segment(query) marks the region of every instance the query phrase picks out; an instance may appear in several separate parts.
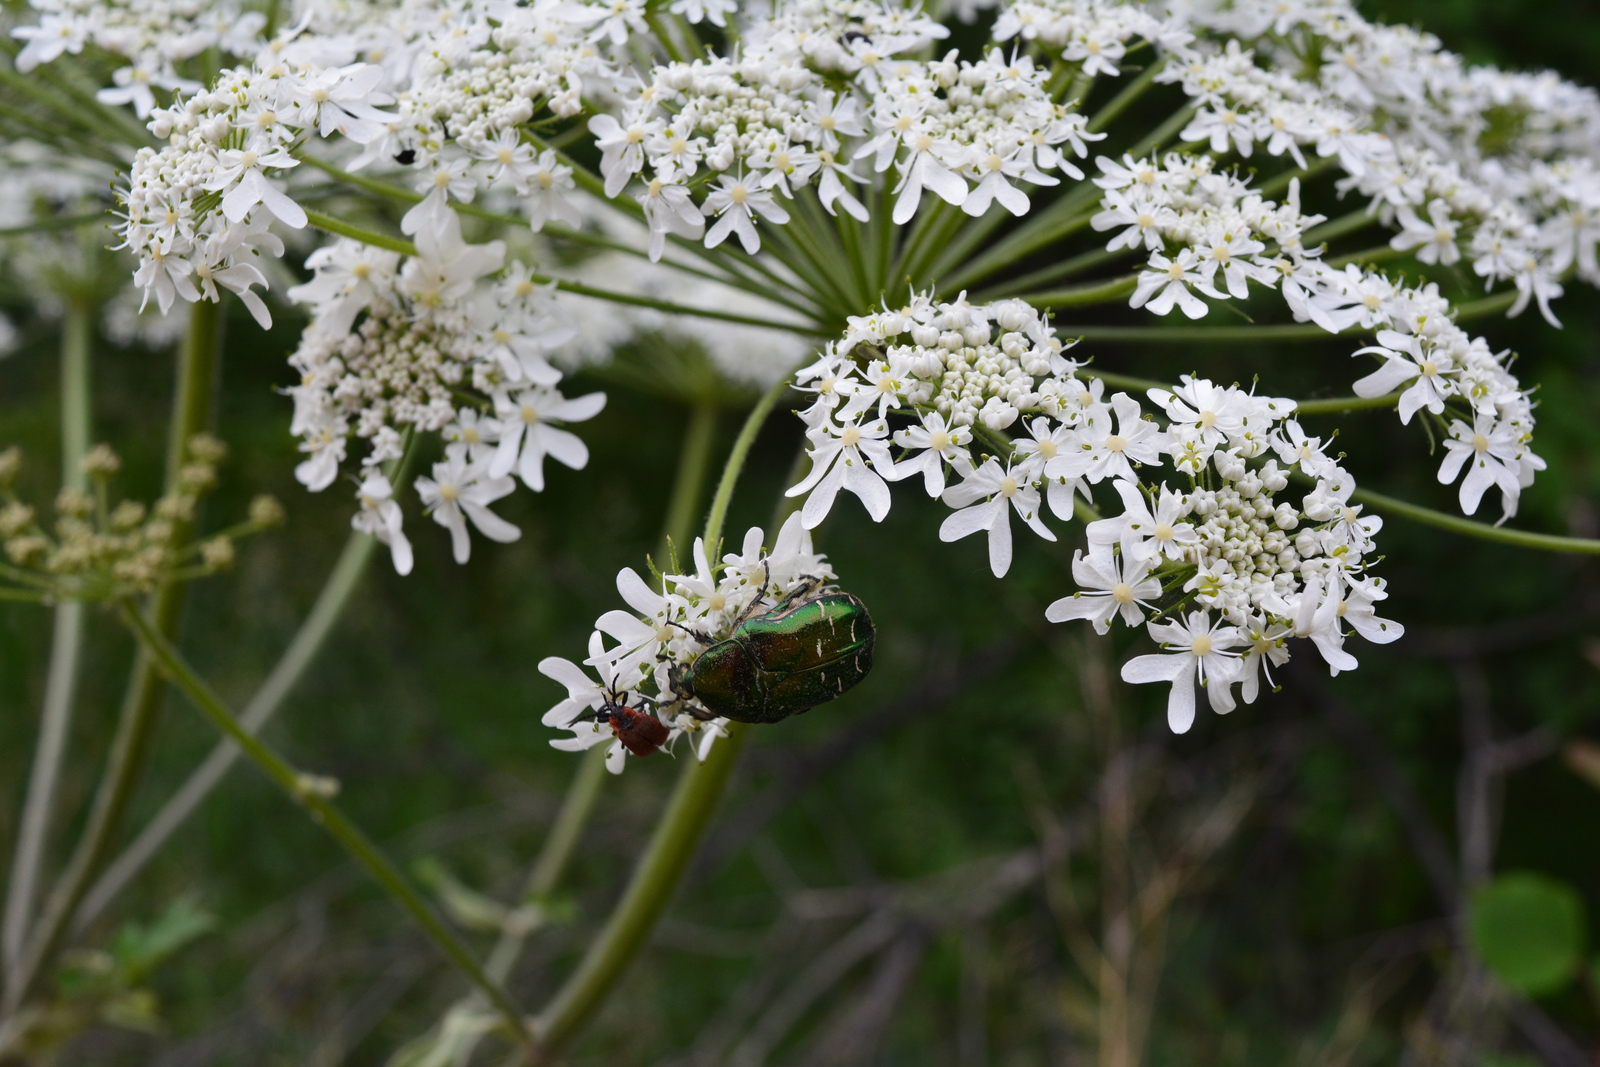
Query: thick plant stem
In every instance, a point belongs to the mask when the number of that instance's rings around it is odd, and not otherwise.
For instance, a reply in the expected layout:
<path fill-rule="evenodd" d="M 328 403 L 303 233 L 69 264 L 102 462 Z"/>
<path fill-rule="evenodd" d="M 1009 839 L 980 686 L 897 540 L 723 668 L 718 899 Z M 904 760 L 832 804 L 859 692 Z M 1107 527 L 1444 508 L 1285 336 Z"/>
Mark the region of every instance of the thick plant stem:
<path fill-rule="evenodd" d="M 438 917 L 419 894 L 356 825 L 349 821 L 327 798 L 333 790 L 325 779 L 299 772 L 245 728 L 182 657 L 154 623 L 127 600 L 119 605 L 120 615 L 149 655 L 217 729 L 241 748 L 274 783 L 310 814 L 381 887 L 409 914 L 449 960 L 461 969 L 490 999 L 502 1015 L 510 1034 L 524 1046 L 530 1042 L 520 1013 L 496 982 L 491 980 L 471 952 Z"/>
<path fill-rule="evenodd" d="M 84 632 L 85 606 L 78 602 L 64 602 L 54 608 L 52 643 L 39 734 L 8 887 L 0 949 L 5 974 L 12 974 L 20 963 L 34 906 L 70 722 Z M 90 359 L 96 310 L 90 301 L 72 301 L 63 324 L 61 356 L 61 397 L 62 487 L 87 491 L 88 479 L 82 463 L 91 439 Z"/>
<path fill-rule="evenodd" d="M 592 812 L 606 774 L 607 744 L 588 750 L 562 801 L 560 809 L 536 857 L 514 908 L 527 904 L 540 906 L 558 887 Z M 669 546 L 684 546 L 693 534 L 693 526 L 702 495 L 715 434 L 718 410 L 710 400 L 701 400 L 692 410 L 658 548 L 658 557 L 665 561 Z M 528 938 L 545 924 L 543 911 L 535 911 L 530 919 L 518 914 L 505 924 L 484 968 L 494 981 L 504 983 L 520 957 Z M 434 1028 L 407 1048 L 419 1053 L 435 1047 L 453 1015 L 483 1008 L 483 996 L 476 992 L 456 1004 Z M 454 1064 L 469 1063 L 479 1040 L 467 1037 L 455 1050 Z"/>
<path fill-rule="evenodd" d="M 353 532 L 306 618 L 277 663 L 240 715 L 240 725 L 253 734 L 258 733 L 293 689 L 322 648 L 363 576 L 377 542 L 371 536 Z M 144 828 L 130 846 L 109 865 L 85 897 L 74 919 L 73 932 L 79 932 L 95 920 L 197 807 L 234 764 L 241 752 L 231 740 L 222 740 Z"/>
<path fill-rule="evenodd" d="M 148 652 L 136 655 L 104 775 L 98 785 L 84 830 L 63 873 L 52 892 L 15 971 L 8 978 L 0 1006 L 0 1016 L 11 1016 L 33 989 L 65 939 L 72 916 L 114 842 L 145 763 L 152 734 L 165 693 L 165 683 Z M 188 333 L 179 351 L 178 370 L 166 460 L 166 487 L 176 486 L 183 465 L 188 439 L 209 427 L 212 412 L 222 321 L 219 305 L 203 301 L 192 305 Z M 166 583 L 151 596 L 148 612 L 162 634 L 175 634 L 182 614 L 183 586 Z M 180 543 L 189 537 L 189 529 L 178 529 L 174 539 Z"/>
<path fill-rule="evenodd" d="M 641 947 L 671 899 L 713 815 L 745 739 L 747 727 L 737 722 L 728 724 L 727 736 L 715 742 L 704 762 L 690 761 L 681 775 L 669 803 L 620 901 L 575 971 L 536 1018 L 534 1026 L 541 1055 L 549 1057 L 571 1040 L 595 1011 Z M 731 450 L 711 506 L 703 536 L 710 555 L 715 555 L 735 486 L 758 432 L 791 383 L 786 378 L 767 390 L 749 414 Z"/>
<path fill-rule="evenodd" d="M 540 1052 L 548 1058 L 566 1045 L 597 1009 L 642 945 L 671 899 L 711 819 L 749 729 L 741 723 L 729 723 L 727 736 L 717 741 L 703 763 L 691 761 L 682 774 L 657 829 L 624 894 L 598 938 L 591 945 L 579 967 L 535 1021 Z"/>

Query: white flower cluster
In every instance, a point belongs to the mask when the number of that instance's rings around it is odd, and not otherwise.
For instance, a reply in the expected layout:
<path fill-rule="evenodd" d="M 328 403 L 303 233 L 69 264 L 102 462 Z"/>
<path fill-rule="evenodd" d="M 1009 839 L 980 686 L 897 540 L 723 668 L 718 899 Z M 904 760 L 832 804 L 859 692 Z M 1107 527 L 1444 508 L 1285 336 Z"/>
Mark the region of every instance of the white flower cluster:
<path fill-rule="evenodd" d="M 1102 176 L 1094 180 L 1107 191 L 1091 226 L 1100 231 L 1119 230 L 1107 247 L 1150 250 L 1130 303 L 1164 316 L 1176 307 L 1195 320 L 1209 312 L 1200 295 L 1219 300 L 1248 297 L 1250 284 L 1279 288 L 1297 320 L 1314 322 L 1333 334 L 1352 327 L 1379 331 L 1379 344 L 1356 352 L 1383 357 L 1383 367 L 1355 383 L 1356 394 L 1374 399 L 1404 386 L 1397 404 L 1402 423 L 1423 407 L 1439 417 L 1453 401 L 1457 415 L 1449 428 L 1454 441 L 1469 446 L 1473 463 L 1459 495 L 1463 512 L 1474 513 L 1488 484 L 1501 488 L 1503 518 L 1515 514 L 1520 492 L 1546 464 L 1530 448 L 1534 423 L 1531 401 L 1507 367 L 1505 353 L 1496 353 L 1451 321 L 1452 308 L 1433 285 L 1407 288 L 1353 264 L 1339 271 L 1320 260 L 1320 249 L 1305 249 L 1302 235 L 1321 218 L 1300 214 L 1297 182 L 1283 205 L 1264 199 L 1237 176 L 1216 171 L 1210 159 L 1173 153 L 1160 160 L 1096 160 Z M 1461 452 L 1452 448 L 1441 468 L 1441 481 L 1454 481 L 1462 468 Z"/>
<path fill-rule="evenodd" d="M 633 611 L 611 610 L 599 617 L 589 642 L 589 655 L 582 666 L 555 656 L 540 661 L 539 671 L 568 688 L 568 697 L 543 715 L 544 726 L 571 731 L 574 736 L 551 741 L 554 748 L 577 752 L 611 741 L 606 766 L 620 774 L 628 754 L 647 757 L 659 749 L 671 749 L 682 735 L 696 735 L 694 753 L 703 761 L 717 737 L 723 736 L 728 720 L 714 717 L 693 699 L 676 696 L 670 683 L 673 668 L 693 661 L 713 642 L 726 638 L 741 619 L 835 577 L 824 556 L 814 551 L 809 534 L 795 514 L 785 522 L 770 550 L 763 547 L 765 535 L 761 528 L 749 528 L 738 551 L 713 562 L 702 539 L 695 539 L 693 550 L 694 573 L 661 575 L 656 588 L 630 568 L 617 576 L 617 591 Z"/>
<path fill-rule="evenodd" d="M 977 62 L 957 61 L 955 51 L 932 63 L 890 59 L 937 36 L 937 23 L 873 31 L 868 16 L 882 18 L 886 10 L 857 5 L 797 5 L 786 11 L 845 11 L 851 25 L 837 38 L 802 32 L 780 19 L 759 29 L 736 58 L 714 58 L 655 66 L 650 83 L 628 98 L 619 117 L 597 115 L 589 124 L 602 150 L 607 195 L 617 196 L 637 174 L 647 183 L 638 196 L 653 227 L 652 255 L 659 256 L 666 233 L 704 239 L 709 248 L 736 234 L 748 253 L 758 251 L 757 217 L 782 225 L 790 216 L 779 201 L 815 180 L 817 197 L 830 213 L 841 207 L 864 222 L 869 215 L 855 192 L 871 175 L 853 169 L 859 162 L 878 174 L 896 168 L 894 223 L 909 221 L 927 190 L 977 216 L 997 202 L 1017 216 L 1029 211 L 1029 199 L 1017 183 L 1056 185 L 1055 171 L 1082 178 L 1069 158 L 1086 154 L 1085 142 L 1102 136 L 1087 133 L 1084 118 L 1051 99 L 1044 72 L 1027 57 L 1006 58 L 997 48 Z"/>
<path fill-rule="evenodd" d="M 501 542 L 516 540 L 520 531 L 488 510 L 488 505 L 512 492 L 514 471 L 531 490 L 542 491 L 546 456 L 578 470 L 587 464 L 587 446 L 560 425 L 590 419 L 604 407 L 602 392 L 569 400 L 556 388 L 563 375 L 545 357 L 575 334 L 557 315 L 548 290 L 533 283 L 522 263 L 513 264 L 493 285 L 483 280 L 503 269 L 504 247 L 499 241 L 474 246 L 463 241 L 458 216 L 447 208 L 440 220 L 417 234 L 417 255 L 409 258 L 343 239 L 316 251 L 308 261 L 316 276 L 288 294 L 312 307 L 313 318 L 290 362 L 302 379 L 290 390 L 295 408 L 291 429 L 309 457 L 295 469 L 298 480 L 318 492 L 336 479 L 352 435 L 368 441 L 355 525 L 390 545 L 397 571 L 409 572 L 412 552 L 401 527 L 401 511 L 380 465 L 404 455 L 406 434 L 440 431 L 450 443 L 430 478 L 418 478 L 417 489 L 436 522 L 450 530 L 456 561 L 465 563 L 470 553 L 467 519 L 484 535 Z M 459 404 L 469 387 L 483 397 L 475 404 Z"/>
<path fill-rule="evenodd" d="M 887 482 L 922 474 L 927 491 L 955 509 L 940 529 L 945 542 L 985 532 L 993 573 L 1004 576 L 1012 561 L 1012 512 L 1045 540 L 1056 540 L 1043 515 L 1092 517 L 1092 487 L 1107 482 L 1121 513 L 1088 522 L 1089 554 L 1075 553 L 1073 572 L 1082 590 L 1049 606 L 1051 621 L 1086 618 L 1103 634 L 1114 618 L 1147 629 L 1169 654 L 1135 658 L 1123 671 L 1129 682 L 1170 681 L 1169 723 L 1179 733 L 1192 725 L 1197 679 L 1218 713 L 1233 709 L 1232 685 L 1253 702 L 1268 669 L 1289 659 L 1288 639 L 1308 636 L 1334 673 L 1357 666 L 1343 645 L 1350 631 L 1380 644 L 1400 637 L 1400 626 L 1377 617 L 1372 605 L 1387 594 L 1365 571 L 1381 521 L 1349 503 L 1354 481 L 1293 418 L 1295 403 L 1187 377 L 1177 390 L 1150 389 L 1148 396 L 1167 423 L 1164 428 L 1125 392 L 1106 398 L 1101 381 L 1081 378 L 1038 313 L 1018 300 L 978 306 L 916 298 L 905 308 L 852 320 L 848 334 L 798 377 L 817 398 L 801 415 L 810 428 L 812 471 L 789 495 L 810 494 L 800 515 L 807 529 L 822 522 L 840 489 L 852 491 L 878 520 L 890 508 Z M 1296 501 L 1287 492 L 1293 475 L 1311 488 Z M 891 414 L 911 421 L 891 432 Z M 1014 438 L 1002 432 L 1014 424 L 1024 431 Z M 1170 466 L 1173 482 L 1158 476 Z"/>
<path fill-rule="evenodd" d="M 268 282 L 253 260 L 263 251 L 281 257 L 283 243 L 267 230 L 273 219 L 299 230 L 307 224 L 306 212 L 276 185 L 276 175 L 300 165 L 292 152 L 310 131 L 340 132 L 360 142 L 377 136 L 392 117 L 376 107 L 392 100 L 376 88 L 383 72 L 371 64 L 348 64 L 323 68 L 294 63 L 298 48 L 268 49 L 252 65 L 223 72 L 212 86 L 152 115 L 149 129 L 168 143 L 159 150 L 144 148 L 136 155 L 124 196 L 124 245 L 140 259 L 134 282 L 166 312 L 178 297 L 190 302 L 219 299 L 219 285 L 237 294 L 265 328 L 271 316 L 253 286 Z"/>
<path fill-rule="evenodd" d="M 178 75 L 175 65 L 213 48 L 232 55 L 252 55 L 258 48 L 267 16 L 230 0 L 32 0 L 28 5 L 41 14 L 38 23 L 12 29 L 12 36 L 28 42 L 15 58 L 17 69 L 25 73 L 66 53 L 79 54 L 87 44 L 129 61 L 129 65 L 113 71 L 113 85 L 98 92 L 100 102 L 118 106 L 131 104 L 141 119 L 157 106 L 154 90 L 194 92 L 202 86 Z"/>
<path fill-rule="evenodd" d="M 1180 137 L 1207 145 L 1213 153 L 1250 157 L 1259 149 L 1306 167 L 1308 152 L 1335 161 L 1348 175 L 1339 186 L 1371 198 L 1371 209 L 1383 223 L 1397 228 L 1392 247 L 1414 252 L 1422 263 L 1448 265 L 1467 259 L 1488 285 L 1509 279 L 1520 292 L 1513 315 L 1533 300 L 1553 324 L 1549 301 L 1563 292 L 1559 278 L 1574 266 L 1586 281 L 1600 282 L 1595 246 L 1600 240 L 1600 96 L 1548 73 L 1522 74 L 1469 66 L 1428 33 L 1367 22 L 1349 0 L 1210 0 L 1172 6 L 1173 18 L 1160 22 L 1138 4 L 1100 0 L 1022 0 L 1004 7 L 994 36 L 1035 41 L 1092 74 L 1115 75 L 1132 38 L 1140 36 L 1163 52 L 1165 64 L 1157 80 L 1180 84 L 1198 111 Z"/>

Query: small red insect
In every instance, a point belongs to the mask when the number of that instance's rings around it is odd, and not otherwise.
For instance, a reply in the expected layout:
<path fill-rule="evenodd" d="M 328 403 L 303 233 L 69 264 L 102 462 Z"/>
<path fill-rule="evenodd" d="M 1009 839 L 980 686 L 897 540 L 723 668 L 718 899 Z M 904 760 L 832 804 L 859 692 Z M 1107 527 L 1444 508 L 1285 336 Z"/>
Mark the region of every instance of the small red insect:
<path fill-rule="evenodd" d="M 668 741 L 670 730 L 646 706 L 654 702 L 640 693 L 638 705 L 628 705 L 628 691 L 607 687 L 604 691 L 605 699 L 600 708 L 578 716 L 573 721 L 587 720 L 610 725 L 615 736 L 630 753 L 642 757 L 654 754 Z"/>

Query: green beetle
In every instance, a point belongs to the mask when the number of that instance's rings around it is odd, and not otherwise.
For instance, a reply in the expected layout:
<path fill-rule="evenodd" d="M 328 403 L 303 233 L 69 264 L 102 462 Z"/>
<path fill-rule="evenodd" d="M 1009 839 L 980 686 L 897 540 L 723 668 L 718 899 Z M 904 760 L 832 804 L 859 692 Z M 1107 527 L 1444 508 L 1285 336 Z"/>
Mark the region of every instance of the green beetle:
<path fill-rule="evenodd" d="M 672 667 L 670 685 L 678 699 L 695 698 L 713 715 L 751 724 L 774 723 L 833 699 L 862 681 L 871 670 L 875 630 L 865 605 L 853 594 L 837 591 L 791 595 L 769 611 L 739 621 L 727 638 L 712 644 L 693 663 Z"/>

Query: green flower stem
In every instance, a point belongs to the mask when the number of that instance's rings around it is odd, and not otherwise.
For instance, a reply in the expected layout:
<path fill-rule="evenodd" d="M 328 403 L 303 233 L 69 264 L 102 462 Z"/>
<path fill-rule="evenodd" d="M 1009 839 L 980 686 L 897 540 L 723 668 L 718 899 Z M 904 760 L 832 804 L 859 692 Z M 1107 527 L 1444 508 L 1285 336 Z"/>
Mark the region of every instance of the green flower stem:
<path fill-rule="evenodd" d="M 1273 198 L 1287 189 L 1293 180 L 1300 180 L 1303 184 L 1338 165 L 1337 156 L 1330 156 L 1306 167 L 1284 172 L 1262 183 L 1256 189 L 1264 198 Z"/>
<path fill-rule="evenodd" d="M 1328 266 L 1338 269 L 1351 264 L 1364 265 L 1380 263 L 1411 256 L 1416 249 L 1400 251 L 1387 244 L 1384 244 L 1327 260 Z"/>
<path fill-rule="evenodd" d="M 652 838 L 615 910 L 575 971 L 533 1023 L 542 1056 L 553 1056 L 571 1041 L 616 984 L 617 979 L 642 946 L 671 899 L 715 811 L 746 738 L 748 726 L 730 722 L 727 735 L 715 742 L 704 763 L 689 759 Z"/>
<path fill-rule="evenodd" d="M 771 386 L 761 397 L 748 415 L 732 447 L 723 473 L 713 498 L 706 522 L 704 538 L 708 553 L 720 555 L 717 549 L 721 539 L 727 513 L 738 478 L 757 435 L 774 408 L 791 386 L 793 380 L 786 378 Z"/>
<path fill-rule="evenodd" d="M 1114 261 L 1127 258 L 1136 253 L 1133 249 L 1121 249 L 1113 251 L 1102 248 L 1097 248 L 1006 281 L 982 292 L 981 300 L 997 300 L 1033 289 L 1042 284 L 1059 281 Z"/>
<path fill-rule="evenodd" d="M 1143 95 L 1154 83 L 1155 78 L 1165 66 L 1165 56 L 1152 63 L 1088 120 L 1086 129 L 1090 133 L 1098 133 L 1106 129 L 1128 107 Z"/>
<path fill-rule="evenodd" d="M 1334 414 L 1354 411 L 1393 408 L 1398 404 L 1401 393 L 1392 393 L 1376 397 L 1368 398 L 1353 396 L 1297 401 L 1296 415 L 1311 415 Z"/>
<path fill-rule="evenodd" d="M 414 257 L 417 253 L 415 244 L 403 238 L 384 234 L 358 226 L 311 208 L 303 208 L 310 225 L 325 232 L 359 241 L 370 246 L 381 248 Z"/>
<path fill-rule="evenodd" d="M 241 727 L 254 734 L 259 732 L 290 693 L 322 649 L 363 576 L 377 543 L 370 535 L 353 531 L 308 614 L 283 654 L 239 716 Z M 238 759 L 241 750 L 232 741 L 222 740 L 130 844 L 107 868 L 84 898 L 73 921 L 74 932 L 83 930 L 103 912 L 177 829 L 187 819 Z"/>
<path fill-rule="evenodd" d="M 1137 284 L 1137 276 L 1130 275 L 1089 285 L 1051 291 L 1022 294 L 1019 298 L 1034 306 L 1047 309 L 1087 306 L 1112 302 L 1133 292 Z"/>
<path fill-rule="evenodd" d="M 671 899 L 713 815 L 749 729 L 742 723 L 729 723 L 727 736 L 716 741 L 704 762 L 690 759 L 625 891 L 598 937 L 591 943 L 581 963 L 534 1021 L 541 1055 L 550 1057 L 568 1043 L 597 1009 L 643 944 Z M 785 378 L 767 390 L 748 415 L 730 451 L 702 534 L 710 555 L 716 555 L 734 489 L 755 438 L 791 382 Z"/>
<path fill-rule="evenodd" d="M 818 328 L 800 324 L 778 324 L 768 319 L 676 304 L 671 302 L 609 290 L 543 275 L 531 274 L 529 279 L 536 284 L 553 284 L 561 291 L 616 303 L 649 308 L 673 314 L 718 320 L 771 329 L 784 329 L 805 334 L 822 335 Z M 372 231 L 308 208 L 304 211 L 311 225 L 326 232 L 360 241 L 366 244 L 413 256 L 417 254 L 415 245 L 409 241 Z"/>
<path fill-rule="evenodd" d="M 1296 414 L 1329 414 L 1360 410 L 1390 408 L 1397 405 L 1400 393 L 1392 393 L 1373 398 L 1365 398 L 1353 396 L 1311 400 L 1296 401 Z M 1142 393 L 1150 389 L 1172 390 L 1176 386 L 1155 380 L 1100 371 L 1090 367 L 1078 369 L 1078 374 L 1085 377 L 1097 378 L 1114 388 L 1136 391 Z"/>
<path fill-rule="evenodd" d="M 30 75 L 24 75 L 7 65 L 0 64 L 0 83 L 35 103 L 43 106 L 54 118 L 65 126 L 74 127 L 86 135 L 104 137 L 117 144 L 129 144 L 136 147 L 149 143 L 146 138 L 132 139 L 127 130 L 118 123 L 107 120 L 104 107 L 96 102 L 91 108 L 74 106 Z"/>
<path fill-rule="evenodd" d="M 1166 327 L 1072 326 L 1073 334 L 1085 340 L 1105 342 L 1197 344 L 1218 343 L 1326 340 L 1338 337 L 1359 337 L 1369 335 L 1375 331 L 1357 327 L 1333 335 L 1314 323 L 1299 324 L 1272 324 L 1216 327 L 1188 326 Z M 1457 305 L 1455 320 L 1459 323 L 1502 313 L 1514 303 L 1518 295 L 1514 289 Z"/>
<path fill-rule="evenodd" d="M 343 183 L 397 203 L 414 204 L 421 201 L 422 195 L 398 185 L 347 171 L 306 152 L 296 152 L 296 158 Z M 785 304 L 804 314 L 811 313 L 789 299 L 773 293 L 771 285 L 732 271 L 726 259 L 708 260 L 724 272 L 717 273 L 665 258 L 660 265 L 732 287 L 744 289 Z M 593 247 L 622 252 L 636 257 L 647 258 L 647 252 L 636 245 L 573 229 L 550 222 L 540 232 L 551 237 Z M 459 214 L 519 228 L 527 226 L 527 220 L 518 216 L 488 210 L 472 204 L 459 203 L 452 206 Z M 797 295 L 809 295 L 786 284 L 787 289 Z"/>
<path fill-rule="evenodd" d="M 153 659 L 143 652 L 136 655 L 104 774 L 95 793 L 86 824 L 65 869 L 53 889 L 16 969 L 7 975 L 0 1015 L 13 1016 L 45 972 L 65 939 L 73 915 L 119 833 L 126 810 L 147 759 L 150 740 L 167 690 Z M 179 350 L 177 380 L 167 449 L 165 483 L 169 490 L 177 485 L 189 439 L 208 428 L 211 421 L 223 319 L 219 304 L 203 301 L 192 305 L 187 335 Z M 175 634 L 182 616 L 183 586 L 166 582 L 150 596 L 149 613 L 161 634 Z M 176 523 L 174 541 L 181 543 L 190 538 L 189 523 Z"/>
<path fill-rule="evenodd" d="M 1378 223 L 1378 216 L 1362 207 L 1341 217 L 1321 224 L 1305 232 L 1302 236 L 1302 245 L 1306 248 L 1314 249 L 1320 244 L 1361 230 Z"/>
<path fill-rule="evenodd" d="M 940 217 L 934 220 L 922 245 L 915 256 L 906 258 L 903 275 L 914 287 L 939 286 L 940 276 L 934 273 L 933 266 L 960 232 L 971 224 L 971 218 L 959 209 L 947 208 Z"/>
<path fill-rule="evenodd" d="M 68 600 L 54 607 L 52 641 L 38 737 L 7 892 L 0 949 L 5 974 L 14 972 L 21 960 L 36 899 L 38 881 L 56 799 L 56 791 L 68 736 L 84 633 L 85 604 Z M 90 360 L 97 309 L 92 301 L 73 300 L 63 323 L 61 347 L 61 401 L 62 487 L 85 491 L 90 486 L 82 464 L 91 440 Z"/>
<path fill-rule="evenodd" d="M 663 561 L 667 559 L 669 542 L 681 552 L 685 549 L 693 531 L 703 491 L 720 413 L 716 403 L 702 400 L 691 409 L 663 531 L 662 543 L 658 550 L 658 559 Z M 659 564 L 665 570 L 666 562 Z"/>
<path fill-rule="evenodd" d="M 1587 555 L 1600 555 L 1600 540 L 1535 533 L 1491 525 L 1440 512 L 1376 492 L 1357 488 L 1350 494 L 1353 501 L 1426 525 L 1484 540 L 1538 550 Z"/>
<path fill-rule="evenodd" d="M 990 211 L 978 226 L 971 227 L 935 267 L 943 289 L 952 292 L 969 287 L 1057 240 L 1062 232 L 1072 232 L 1080 213 L 1092 218 L 1103 191 L 1086 179 L 1075 189 L 1041 211 L 1032 212 L 1027 219 L 1003 239 L 993 244 L 957 271 L 950 272 L 956 263 L 962 263 L 968 253 L 1009 217 L 1005 213 Z M 1195 113 L 1193 105 L 1185 105 L 1139 142 L 1127 150 L 1136 159 L 1156 149 L 1181 131 Z M 959 250 L 961 258 L 951 258 Z"/>
<path fill-rule="evenodd" d="M 427 903 L 355 824 L 351 822 L 327 799 L 324 781 L 298 771 L 244 727 L 181 656 L 158 627 L 129 601 L 119 603 L 120 615 L 148 653 L 213 725 L 242 749 L 287 796 L 305 809 L 345 850 L 410 915 L 447 958 L 462 970 L 489 998 L 503 1017 L 509 1033 L 521 1044 L 532 1046 L 520 1012 L 497 983 L 491 980 L 471 952 L 434 913 Z"/>

